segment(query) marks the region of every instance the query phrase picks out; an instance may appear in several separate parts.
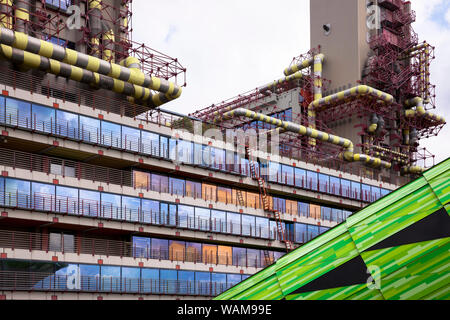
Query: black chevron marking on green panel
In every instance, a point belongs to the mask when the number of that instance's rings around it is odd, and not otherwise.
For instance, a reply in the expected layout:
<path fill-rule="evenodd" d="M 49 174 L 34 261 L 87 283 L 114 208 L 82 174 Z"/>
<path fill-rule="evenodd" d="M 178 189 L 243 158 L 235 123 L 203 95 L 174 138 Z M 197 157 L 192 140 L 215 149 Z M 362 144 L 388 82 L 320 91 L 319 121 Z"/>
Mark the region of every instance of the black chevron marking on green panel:
<path fill-rule="evenodd" d="M 370 275 L 367 271 L 367 267 L 361 256 L 357 256 L 357 257 L 334 269 L 293 292 L 290 294 L 298 294 L 335 288 L 346 287 L 366 283 Z"/>
<path fill-rule="evenodd" d="M 395 234 L 367 250 L 370 251 L 390 248 L 405 245 L 421 242 L 430 241 L 450 237 L 450 217 L 444 208 L 441 209 L 407 228 Z"/>

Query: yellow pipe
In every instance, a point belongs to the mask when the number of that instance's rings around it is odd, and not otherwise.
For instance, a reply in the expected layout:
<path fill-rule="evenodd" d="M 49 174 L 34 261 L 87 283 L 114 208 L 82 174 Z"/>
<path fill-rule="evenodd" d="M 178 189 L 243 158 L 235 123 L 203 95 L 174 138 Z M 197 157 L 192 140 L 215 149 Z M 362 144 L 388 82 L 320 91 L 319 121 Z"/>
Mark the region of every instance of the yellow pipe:
<path fill-rule="evenodd" d="M 407 174 L 422 174 L 425 170 L 424 168 L 417 166 L 406 166 L 408 167 L 403 167 L 401 170 L 402 174 L 406 175 Z"/>
<path fill-rule="evenodd" d="M 105 48 L 103 51 L 103 60 L 113 63 L 115 62 L 112 50 L 108 48 L 108 43 L 113 43 L 109 45 L 112 47 L 115 39 L 115 37 L 113 29 L 110 29 L 109 31 L 103 34 L 103 43 Z"/>
<path fill-rule="evenodd" d="M 425 110 L 423 103 L 423 99 L 419 97 L 418 97 L 405 101 L 405 105 L 407 108 L 411 108 L 416 107 L 416 109 L 414 110 L 407 110 L 405 111 L 405 115 L 407 118 L 422 117 L 428 118 L 430 120 L 435 121 L 439 123 L 445 124 L 446 123 L 445 119 L 441 116 L 439 116 Z"/>
<path fill-rule="evenodd" d="M 6 13 L 1 13 L 0 16 L 0 26 L 8 29 L 12 29 L 13 23 L 13 18 Z M 13 4 L 13 0 L 0 0 L 0 7 L 3 11 L 8 11 L 12 9 Z"/>
<path fill-rule="evenodd" d="M 366 165 L 374 167 L 382 167 L 388 169 L 392 168 L 392 164 L 383 160 L 365 155 L 354 153 L 354 144 L 348 139 L 329 134 L 324 132 L 293 123 L 284 121 L 242 108 L 240 108 L 227 112 L 221 116 L 217 116 L 213 121 L 214 122 L 230 119 L 234 117 L 243 117 L 271 124 L 280 128 L 287 132 L 292 132 L 296 134 L 302 135 L 322 141 L 326 143 L 330 143 L 344 148 L 346 150 L 339 156 L 343 159 L 349 162 L 362 162 Z"/>

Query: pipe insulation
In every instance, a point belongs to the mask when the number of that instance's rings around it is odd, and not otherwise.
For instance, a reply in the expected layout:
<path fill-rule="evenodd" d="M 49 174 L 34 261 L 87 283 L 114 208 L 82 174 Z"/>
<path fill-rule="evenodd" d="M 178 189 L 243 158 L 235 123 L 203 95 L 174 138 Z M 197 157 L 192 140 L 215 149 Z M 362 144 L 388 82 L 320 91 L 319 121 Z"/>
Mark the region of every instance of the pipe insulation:
<path fill-rule="evenodd" d="M 136 100 L 145 102 L 147 106 L 154 107 L 160 106 L 155 103 L 154 96 L 148 88 L 143 88 L 143 87 L 119 80 L 74 66 L 22 50 L 2 44 L 0 46 L 0 55 L 5 58 L 10 60 L 14 63 L 30 68 L 36 69 L 67 78 L 76 81 L 96 86 L 135 98 Z"/>
<path fill-rule="evenodd" d="M 16 29 L 20 32 L 26 32 L 27 26 L 27 24 L 30 20 L 30 13 L 29 15 L 30 8 L 30 4 L 28 1 L 20 0 L 16 0 L 16 8 L 15 12 L 16 22 Z"/>
<path fill-rule="evenodd" d="M 377 158 L 372 157 L 365 155 L 354 153 L 354 145 L 349 139 L 343 138 L 310 128 L 290 122 L 283 121 L 263 114 L 254 112 L 250 110 L 242 108 L 238 108 L 215 118 L 214 123 L 223 120 L 227 120 L 236 117 L 245 117 L 251 119 L 265 122 L 276 126 L 283 129 L 284 131 L 302 135 L 322 141 L 326 143 L 330 143 L 345 149 L 345 150 L 340 157 L 349 162 L 362 162 L 367 165 L 374 167 L 382 167 L 388 169 L 392 167 L 392 164 Z"/>
<path fill-rule="evenodd" d="M 12 29 L 13 25 L 13 17 L 8 14 L 8 13 L 12 11 L 13 1 L 14 0 L 0 0 L 0 27 L 10 29 Z"/>
<path fill-rule="evenodd" d="M 303 74 L 300 71 L 293 74 L 280 79 L 261 87 L 261 88 L 258 89 L 260 93 L 266 94 L 267 92 L 272 90 L 276 88 L 279 85 L 284 83 L 289 82 L 296 80 L 299 80 L 303 78 Z"/>
<path fill-rule="evenodd" d="M 147 75 L 137 68 L 130 68 L 113 63 L 91 56 L 42 40 L 27 35 L 23 33 L 17 32 L 4 28 L 0 28 L 0 43 L 48 58 L 110 77 L 114 79 L 159 92 L 159 94 L 152 95 L 153 105 L 158 106 L 180 97 L 182 92 L 181 87 L 164 79 Z M 125 60 L 140 63 L 136 58 L 130 57 Z"/>
<path fill-rule="evenodd" d="M 408 100 L 405 101 L 405 107 L 410 109 L 405 111 L 405 116 L 408 118 L 423 117 L 428 118 L 428 119 L 439 123 L 444 124 L 446 123 L 445 119 L 441 116 L 439 116 L 425 110 L 423 102 L 424 102 L 422 98 L 418 97 Z M 410 108 L 412 108 L 415 107 L 415 110 Z"/>

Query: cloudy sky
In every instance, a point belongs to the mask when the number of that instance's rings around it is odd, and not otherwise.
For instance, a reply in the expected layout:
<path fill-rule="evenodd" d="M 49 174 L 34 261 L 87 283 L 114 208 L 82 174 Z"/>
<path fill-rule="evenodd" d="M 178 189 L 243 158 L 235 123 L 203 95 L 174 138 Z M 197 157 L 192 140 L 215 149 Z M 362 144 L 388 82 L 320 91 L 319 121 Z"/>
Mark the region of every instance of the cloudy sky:
<path fill-rule="evenodd" d="M 309 50 L 309 0 L 181 0 L 162 1 L 134 0 L 133 5 L 133 37 L 135 41 L 142 42 L 155 49 L 177 58 L 187 70 L 187 86 L 179 99 L 164 106 L 165 109 L 187 114 L 246 92 L 283 76 L 282 72 L 290 63 L 294 57 Z M 437 113 L 443 116 L 450 122 L 450 81 L 446 78 L 450 71 L 450 5 L 450 0 L 412 0 L 413 9 L 417 12 L 417 21 L 413 27 L 419 35 L 421 41 L 425 40 L 436 47 L 436 60 L 431 64 L 432 82 L 437 85 Z M 438 163 L 450 156 L 450 124 L 438 136 L 421 142 L 435 155 Z"/>

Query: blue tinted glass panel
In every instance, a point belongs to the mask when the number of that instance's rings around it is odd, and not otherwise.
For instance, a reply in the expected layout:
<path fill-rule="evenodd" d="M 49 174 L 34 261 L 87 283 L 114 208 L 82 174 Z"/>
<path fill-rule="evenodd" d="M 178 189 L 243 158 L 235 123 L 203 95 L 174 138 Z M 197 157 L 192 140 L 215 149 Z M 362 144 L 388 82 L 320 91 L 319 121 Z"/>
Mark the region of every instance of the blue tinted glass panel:
<path fill-rule="evenodd" d="M 304 224 L 295 224 L 295 242 L 300 243 L 305 243 L 308 241 L 307 232 L 307 226 Z"/>
<path fill-rule="evenodd" d="M 165 158 L 169 158 L 169 145 L 168 138 L 166 137 L 162 137 L 161 135 L 160 140 L 160 157 Z"/>
<path fill-rule="evenodd" d="M 178 226 L 182 228 L 193 228 L 194 226 L 194 207 L 179 205 L 178 208 Z"/>
<path fill-rule="evenodd" d="M 211 213 L 209 209 L 199 208 L 195 208 L 195 226 L 194 228 L 198 230 L 209 231 L 210 229 L 210 225 Z"/>
<path fill-rule="evenodd" d="M 100 275 L 100 266 L 92 265 L 80 265 L 79 268 L 81 276 L 81 287 L 83 291 L 99 291 L 101 286 Z"/>
<path fill-rule="evenodd" d="M 151 258 L 155 259 L 168 260 L 169 256 L 169 242 L 168 240 L 160 239 L 151 239 Z"/>
<path fill-rule="evenodd" d="M 142 140 L 142 152 L 153 156 L 158 157 L 160 156 L 160 146 L 159 135 L 152 133 L 144 131 L 141 132 Z"/>
<path fill-rule="evenodd" d="M 351 181 L 351 198 L 354 199 L 360 200 L 362 199 L 361 194 L 361 184 L 356 182 Z"/>
<path fill-rule="evenodd" d="M 172 195 L 185 196 L 186 184 L 185 180 L 173 178 L 169 178 L 169 193 Z"/>
<path fill-rule="evenodd" d="M 0 96 L 0 123 L 4 124 L 5 122 L 5 98 L 2 96 Z"/>
<path fill-rule="evenodd" d="M 32 182 L 32 200 L 33 208 L 37 210 L 48 211 L 54 211 L 55 207 L 55 187 L 56 186 Z"/>
<path fill-rule="evenodd" d="M 122 199 L 122 209 L 123 219 L 127 221 L 136 222 L 140 221 L 140 209 L 141 201 L 139 198 L 135 198 L 123 196 Z"/>
<path fill-rule="evenodd" d="M 361 185 L 361 189 L 362 195 L 361 193 L 362 199 L 362 200 L 368 202 L 372 202 L 371 187 L 368 185 L 363 184 Z"/>
<path fill-rule="evenodd" d="M 192 164 L 194 160 L 193 157 L 194 153 L 193 152 L 193 143 L 191 142 L 180 140 L 178 143 L 178 161 L 182 163 L 191 164 Z"/>
<path fill-rule="evenodd" d="M 255 220 L 255 216 L 242 215 L 242 235 L 246 236 L 250 236 L 254 237 L 255 235 L 256 229 Z"/>
<path fill-rule="evenodd" d="M 194 295 L 195 293 L 195 272 L 191 271 L 180 271 L 179 270 L 178 275 L 180 294 Z"/>
<path fill-rule="evenodd" d="M 123 148 L 129 151 L 139 152 L 140 150 L 140 130 L 124 126 L 122 126 L 122 148 Z"/>
<path fill-rule="evenodd" d="M 256 237 L 267 239 L 269 238 L 269 220 L 266 218 L 256 217 Z"/>
<path fill-rule="evenodd" d="M 100 215 L 100 192 L 84 190 L 80 190 L 79 193 L 79 205 L 80 215 L 87 216 L 96 217 Z"/>
<path fill-rule="evenodd" d="M 101 291 L 110 292 L 120 292 L 121 290 L 121 268 L 119 267 L 107 266 L 101 266 Z"/>
<path fill-rule="evenodd" d="M 241 215 L 234 213 L 227 212 L 227 232 L 233 234 L 240 235 L 241 233 Z"/>
<path fill-rule="evenodd" d="M 78 139 L 79 127 L 79 116 L 75 114 L 59 110 L 56 110 L 56 126 L 55 131 L 57 135 L 74 139 Z"/>
<path fill-rule="evenodd" d="M 307 181 L 306 170 L 295 168 L 295 186 L 301 188 L 305 188 L 307 183 L 305 182 Z"/>
<path fill-rule="evenodd" d="M 144 223 L 155 224 L 159 225 L 160 224 L 164 224 L 164 219 L 165 215 L 163 214 L 167 212 L 167 204 L 164 207 L 166 210 L 163 211 L 163 204 L 161 204 L 161 212 L 160 209 L 160 203 L 157 201 L 143 199 L 142 202 L 142 218 Z"/>
<path fill-rule="evenodd" d="M 96 144 L 101 142 L 101 139 L 100 120 L 88 117 L 81 116 L 79 117 L 80 125 L 79 123 L 80 129 L 80 139 L 85 142 L 89 143 L 93 143 Z"/>
<path fill-rule="evenodd" d="M 122 284 L 121 288 L 122 292 L 127 293 L 134 293 L 139 292 L 140 278 L 140 269 L 136 268 L 122 267 Z"/>
<path fill-rule="evenodd" d="M 107 146 L 115 148 L 122 148 L 121 131 L 121 127 L 120 125 L 104 121 L 102 121 L 101 126 L 101 144 Z"/>
<path fill-rule="evenodd" d="M 30 191 L 31 189 L 31 183 L 27 181 L 18 180 L 14 179 L 9 179 L 5 179 L 5 195 L 4 202 L 5 200 L 5 205 L 10 207 L 29 208 L 34 204 Z"/>
<path fill-rule="evenodd" d="M 305 217 L 309 217 L 310 209 L 310 205 L 306 203 L 300 202 L 298 202 L 298 206 L 299 216 Z"/>
<path fill-rule="evenodd" d="M 352 184 L 349 180 L 341 179 L 341 184 L 342 196 L 349 198 L 352 198 L 351 194 Z"/>
<path fill-rule="evenodd" d="M 31 109 L 31 105 L 30 103 L 17 100 L 16 99 L 6 98 L 5 117 L 5 123 L 12 126 L 16 126 L 24 128 L 32 128 Z"/>
<path fill-rule="evenodd" d="M 73 214 L 78 214 L 78 189 L 58 186 L 56 186 L 56 211 L 61 213 L 70 214 L 75 215 Z"/>
<path fill-rule="evenodd" d="M 246 255 L 247 249 L 243 248 L 233 248 L 233 265 L 235 266 L 246 267 L 247 265 L 247 253 Z"/>
<path fill-rule="evenodd" d="M 226 223 L 226 212 L 214 210 L 212 210 L 211 213 L 211 228 L 213 232 L 218 232 L 222 233 L 223 232 L 227 232 Z"/>
<path fill-rule="evenodd" d="M 151 240 L 150 238 L 137 237 L 133 237 L 133 257 L 136 258 L 150 258 Z"/>
<path fill-rule="evenodd" d="M 173 270 L 160 270 L 160 289 L 162 293 L 169 294 L 177 294 L 178 283 L 177 280 L 177 271 Z"/>
<path fill-rule="evenodd" d="M 242 280 L 241 275 L 228 274 L 227 277 L 227 283 L 229 287 L 231 287 L 241 282 Z"/>
<path fill-rule="evenodd" d="M 284 184 L 292 186 L 294 185 L 294 168 L 290 166 L 282 165 L 282 176 L 281 183 Z"/>
<path fill-rule="evenodd" d="M 380 199 L 381 197 L 381 189 L 378 187 L 376 187 L 372 186 L 371 189 L 372 197 L 372 201 L 376 201 Z"/>
<path fill-rule="evenodd" d="M 307 171 L 307 188 L 313 190 L 317 191 L 318 189 L 318 173 L 309 171 Z"/>
<path fill-rule="evenodd" d="M 106 193 L 102 193 L 101 196 L 101 213 L 103 218 L 109 219 L 120 220 L 122 219 L 121 200 L 121 196 Z"/>
<path fill-rule="evenodd" d="M 341 187 L 341 179 L 331 176 L 330 177 L 330 184 L 329 193 L 333 194 L 334 195 L 340 195 Z"/>
<path fill-rule="evenodd" d="M 38 105 L 32 104 L 32 120 L 33 126 L 32 124 L 33 129 L 41 132 L 50 133 L 54 133 L 55 131 L 56 118 L 55 109 Z"/>
<path fill-rule="evenodd" d="M 319 191 L 325 193 L 330 193 L 330 182 L 329 177 L 328 175 L 320 174 L 318 175 L 319 179 Z"/>
<path fill-rule="evenodd" d="M 145 293 L 158 293 L 160 292 L 159 279 L 159 270 L 157 269 L 142 269 L 141 272 L 142 291 Z"/>
<path fill-rule="evenodd" d="M 274 182 L 276 183 L 280 181 L 281 181 L 281 165 L 278 163 L 273 162 L 269 162 L 268 173 L 268 178 L 270 182 Z"/>
<path fill-rule="evenodd" d="M 208 272 L 195 272 L 196 288 L 196 294 L 206 296 L 210 295 L 211 291 L 210 290 L 211 274 Z"/>

